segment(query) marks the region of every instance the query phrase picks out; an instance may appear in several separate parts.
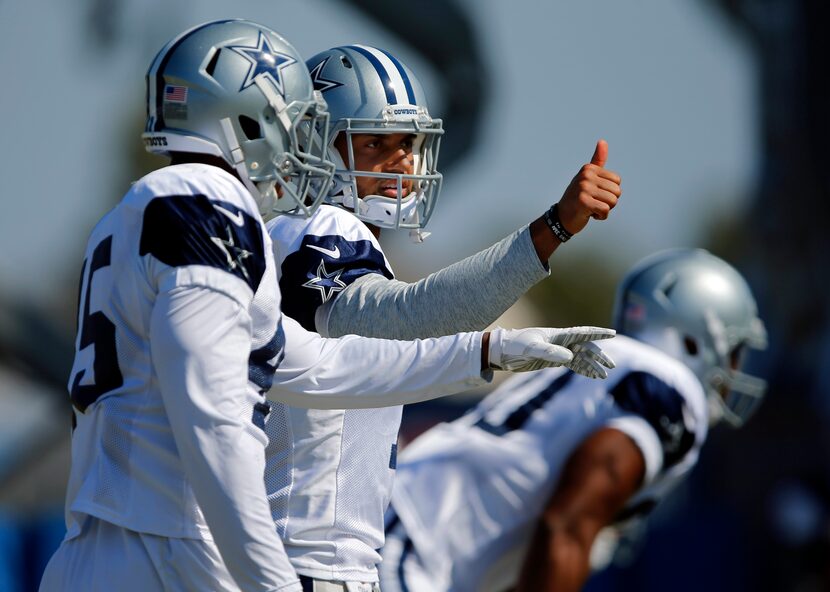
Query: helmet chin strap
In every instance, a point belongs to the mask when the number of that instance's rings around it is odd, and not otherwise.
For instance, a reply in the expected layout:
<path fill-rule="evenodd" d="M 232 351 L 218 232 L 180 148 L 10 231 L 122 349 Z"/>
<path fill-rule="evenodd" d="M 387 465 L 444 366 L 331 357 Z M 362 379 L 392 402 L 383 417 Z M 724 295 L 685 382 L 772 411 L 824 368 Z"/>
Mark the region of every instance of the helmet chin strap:
<path fill-rule="evenodd" d="M 410 230 L 409 235 L 410 240 L 415 244 L 422 244 L 432 233 L 426 231 L 421 228 L 415 228 Z M 419 214 L 416 208 L 410 220 L 411 222 L 415 223 L 419 221 Z"/>
<path fill-rule="evenodd" d="M 378 195 L 366 195 L 361 198 L 363 204 L 360 208 L 360 213 L 368 218 L 382 222 L 392 219 L 399 218 L 401 222 L 407 222 L 411 221 L 417 217 L 418 198 L 416 192 L 412 192 L 401 200 L 393 199 Z M 398 211 L 398 205 L 400 202 L 400 214 Z"/>
<path fill-rule="evenodd" d="M 415 229 L 411 229 L 409 235 L 411 241 L 416 244 L 420 244 L 424 242 L 432 233 L 424 231 L 420 228 Z"/>
<path fill-rule="evenodd" d="M 344 174 L 347 168 L 338 150 L 333 147 L 333 138 L 329 138 L 329 146 L 326 153 L 329 160 L 333 162 L 335 167 L 335 172 L 325 202 L 333 204 L 339 204 L 349 209 L 354 211 L 354 198 L 353 183 L 348 174 Z"/>

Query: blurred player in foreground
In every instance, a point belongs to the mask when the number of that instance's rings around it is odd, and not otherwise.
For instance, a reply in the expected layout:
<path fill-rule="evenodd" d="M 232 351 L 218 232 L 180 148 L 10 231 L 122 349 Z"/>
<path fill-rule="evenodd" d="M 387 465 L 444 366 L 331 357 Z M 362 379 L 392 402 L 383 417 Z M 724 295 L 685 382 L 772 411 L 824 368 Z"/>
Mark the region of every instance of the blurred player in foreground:
<path fill-rule="evenodd" d="M 604 382 L 590 381 L 564 369 L 544 370 L 510 379 L 461 419 L 429 429 L 401 453 L 387 526 L 387 543 L 382 552 L 381 581 L 384 592 L 575 591 L 582 587 L 591 571 L 591 549 L 601 530 L 607 543 L 619 529 L 632 528 L 693 468 L 710 425 L 723 421 L 734 427 L 742 425 L 762 400 L 765 382 L 739 372 L 747 350 L 765 348 L 766 334 L 748 285 L 732 266 L 702 250 L 670 250 L 643 260 L 624 278 L 617 292 L 614 317 L 618 336 L 603 346 L 618 365 Z"/>
<path fill-rule="evenodd" d="M 608 147 L 601 142 L 591 164 L 585 165 L 568 187 L 558 206 L 542 217 L 484 251 L 412 284 L 397 281 L 376 238 L 382 228 L 406 228 L 419 240 L 439 194 L 441 178 L 437 165 L 442 122 L 430 116 L 422 87 L 409 68 L 385 50 L 355 44 L 324 51 L 307 62 L 316 89 L 322 92 L 331 113 L 330 156 L 339 165 L 329 200 L 309 219 L 280 217 L 267 224 L 275 249 L 285 313 L 299 321 L 307 329 L 334 336 L 350 334 L 401 339 L 420 338 L 486 328 L 528 289 L 549 274 L 547 260 L 561 242 L 584 227 L 592 215 L 604 219 L 620 195 L 619 176 L 603 168 Z M 344 590 L 360 585 L 371 591 L 378 579 L 376 566 L 383 543 L 383 518 L 391 492 L 402 408 L 355 410 L 308 410 L 279 405 L 274 407 L 267 427 L 270 440 L 266 478 L 273 516 L 293 565 L 309 589 Z M 595 376 L 605 375 L 598 352 L 588 345 L 579 349 L 570 368 Z"/>
<path fill-rule="evenodd" d="M 190 591 L 194 590 L 301 591 L 301 586 L 273 526 L 264 488 L 266 395 L 301 404 L 339 407 L 398 404 L 462 390 L 486 382 L 492 365 L 517 369 L 573 362 L 574 352 L 553 342 L 581 343 L 589 332 L 541 329 L 463 334 L 418 342 L 398 342 L 355 337 L 327 341 L 282 316 L 271 245 L 261 216 L 313 213 L 308 190 L 326 188 L 334 167 L 325 157 L 327 113 L 296 50 L 274 31 L 246 20 L 209 22 L 178 35 L 159 52 L 148 71 L 146 144 L 149 150 L 170 156 L 173 163 L 138 180 L 114 209 L 107 213 L 91 232 L 82 273 L 76 354 L 69 385 L 73 409 L 72 464 L 66 502 L 67 535 L 47 567 L 40 590 Z M 614 332 L 598 329 L 589 334 L 605 338 Z"/>

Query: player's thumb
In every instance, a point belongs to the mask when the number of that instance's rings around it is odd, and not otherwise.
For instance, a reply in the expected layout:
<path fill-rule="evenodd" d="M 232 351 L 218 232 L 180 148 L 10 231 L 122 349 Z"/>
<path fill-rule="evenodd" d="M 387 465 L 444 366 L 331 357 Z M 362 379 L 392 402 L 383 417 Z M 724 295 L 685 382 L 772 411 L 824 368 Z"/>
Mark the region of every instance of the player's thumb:
<path fill-rule="evenodd" d="M 538 342 L 531 345 L 524 354 L 530 357 L 557 365 L 563 365 L 569 363 L 573 358 L 573 352 L 568 348 L 558 345 L 545 342 Z"/>
<path fill-rule="evenodd" d="M 600 139 L 597 143 L 595 150 L 591 159 L 591 163 L 600 167 L 604 167 L 607 160 L 608 152 L 608 143 L 604 139 Z"/>

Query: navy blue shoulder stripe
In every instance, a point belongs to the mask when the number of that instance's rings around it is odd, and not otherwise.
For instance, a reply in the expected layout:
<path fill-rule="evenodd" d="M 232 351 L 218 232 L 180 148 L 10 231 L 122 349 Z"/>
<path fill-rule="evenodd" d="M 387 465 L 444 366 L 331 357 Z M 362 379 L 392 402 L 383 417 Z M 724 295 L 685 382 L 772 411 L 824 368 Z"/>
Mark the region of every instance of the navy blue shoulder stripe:
<path fill-rule="evenodd" d="M 274 334 L 269 342 L 261 348 L 252 351 L 249 357 L 249 380 L 258 386 L 261 393 L 265 393 L 272 387 L 275 373 L 284 358 L 286 339 L 281 320 Z"/>
<path fill-rule="evenodd" d="M 374 67 L 380 79 L 386 95 L 387 101 L 390 104 L 394 104 L 398 103 L 391 80 L 385 68 L 377 58 L 370 52 L 364 48 L 354 45 L 349 47 L 365 56 Z"/>
<path fill-rule="evenodd" d="M 416 105 L 416 101 L 413 87 L 412 86 L 411 81 L 403 65 L 391 54 L 383 49 L 378 49 L 383 53 L 392 61 L 399 73 L 404 83 L 406 90 L 409 104 Z"/>
<path fill-rule="evenodd" d="M 281 265 L 279 284 L 282 296 L 282 311 L 308 330 L 317 331 L 315 320 L 316 309 L 335 297 L 357 279 L 368 274 L 378 274 L 390 279 L 394 277 L 382 254 L 370 240 L 349 240 L 339 235 L 309 235 L 303 237 L 300 247 L 285 258 Z"/>
<path fill-rule="evenodd" d="M 148 253 L 169 266 L 203 265 L 221 269 L 240 278 L 256 291 L 265 272 L 265 257 L 263 236 L 260 223 L 255 218 L 231 203 L 211 200 L 203 195 L 173 195 L 154 198 L 145 208 L 140 239 L 139 253 L 142 257 Z"/>
<path fill-rule="evenodd" d="M 663 466 L 667 468 L 679 462 L 693 446 L 695 441 L 695 426 L 687 424 L 693 416 L 686 408 L 686 401 L 676 389 L 659 378 L 647 372 L 635 371 L 629 373 L 613 387 L 610 393 L 619 407 L 644 419 L 651 425 L 660 439 L 663 450 L 664 461 Z"/>

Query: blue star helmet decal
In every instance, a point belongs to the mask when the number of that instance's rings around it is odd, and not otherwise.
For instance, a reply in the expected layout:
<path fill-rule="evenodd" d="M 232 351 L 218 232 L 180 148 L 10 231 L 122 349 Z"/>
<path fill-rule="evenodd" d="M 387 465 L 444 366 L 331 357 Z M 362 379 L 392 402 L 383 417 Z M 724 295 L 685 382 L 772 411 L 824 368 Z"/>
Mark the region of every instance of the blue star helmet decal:
<path fill-rule="evenodd" d="M 339 82 L 327 79 L 322 76 L 322 71 L 325 67 L 331 56 L 327 56 L 323 61 L 318 64 L 309 72 L 312 79 L 314 90 L 324 92 L 344 85 Z"/>
<path fill-rule="evenodd" d="M 321 294 L 322 302 L 325 303 L 336 293 L 340 292 L 345 289 L 347 285 L 339 278 L 343 271 L 342 269 L 329 273 L 325 268 L 324 262 L 321 260 L 317 271 L 317 275 L 302 285 L 304 287 L 319 290 Z"/>
<path fill-rule="evenodd" d="M 297 61 L 289 55 L 275 51 L 270 45 L 266 37 L 260 31 L 256 47 L 240 46 L 229 46 L 228 48 L 235 51 L 251 63 L 243 83 L 239 90 L 241 91 L 253 84 L 256 77 L 262 74 L 271 80 L 280 94 L 284 94 L 281 70 Z"/>

